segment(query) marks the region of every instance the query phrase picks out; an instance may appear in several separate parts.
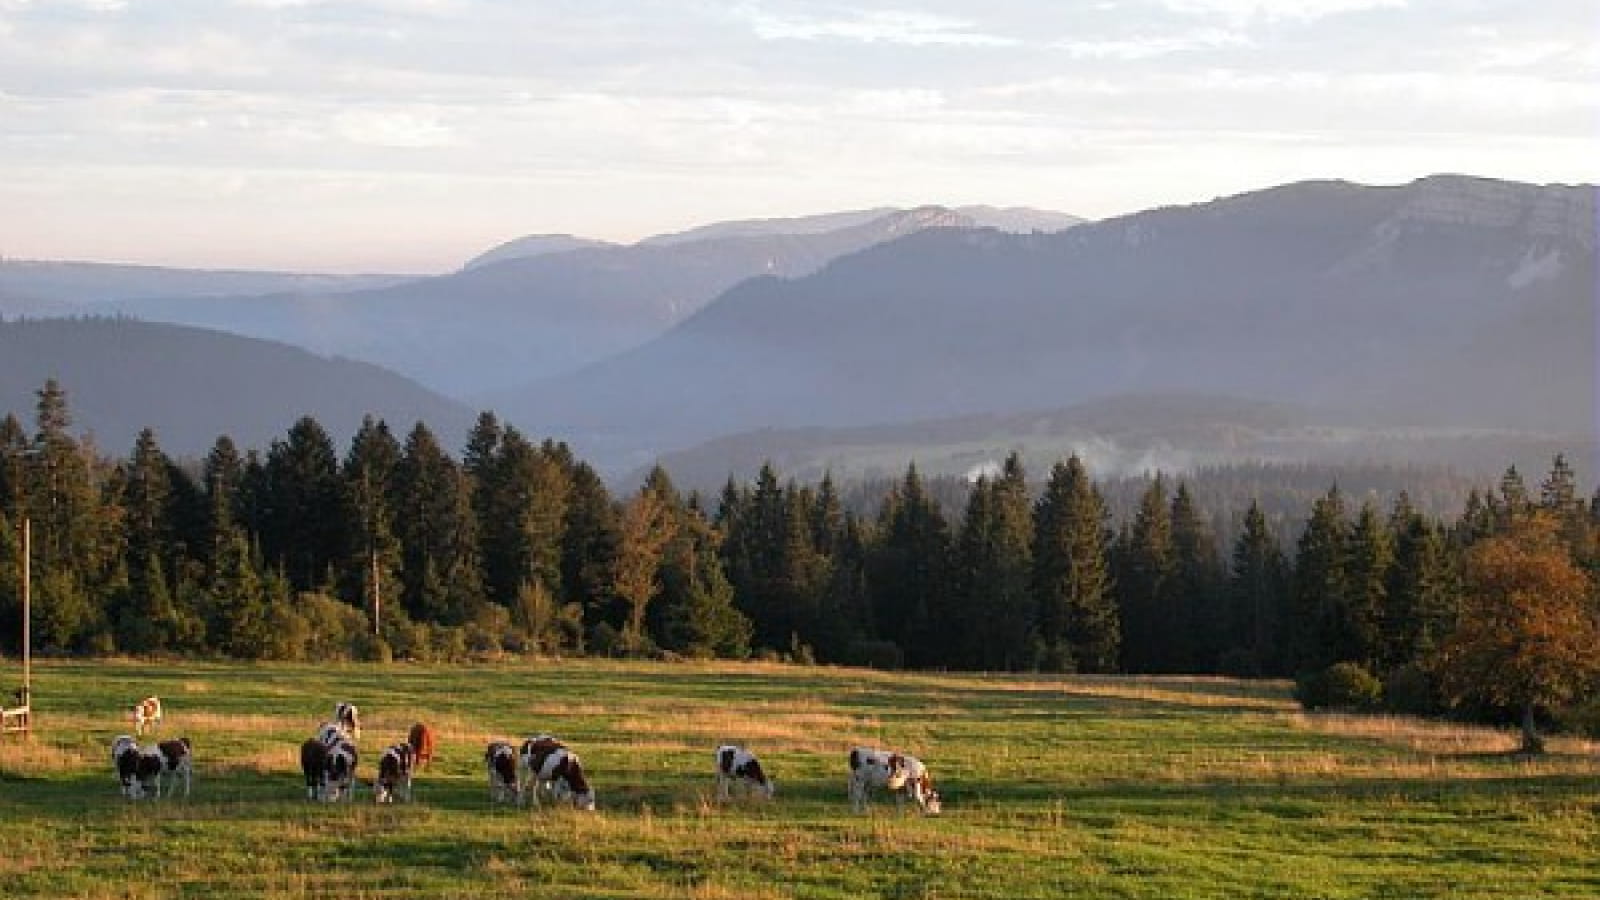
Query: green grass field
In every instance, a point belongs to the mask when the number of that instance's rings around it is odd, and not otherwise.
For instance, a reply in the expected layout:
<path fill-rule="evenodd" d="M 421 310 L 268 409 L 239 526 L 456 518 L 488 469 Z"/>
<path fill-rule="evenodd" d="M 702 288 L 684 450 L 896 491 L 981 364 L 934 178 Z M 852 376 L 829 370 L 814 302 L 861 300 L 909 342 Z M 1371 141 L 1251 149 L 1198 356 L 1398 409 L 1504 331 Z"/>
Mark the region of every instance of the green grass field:
<path fill-rule="evenodd" d="M 1301 716 L 1282 685 L 1228 680 L 942 676 L 728 664 L 645 664 L 578 661 L 459 668 L 54 662 L 36 673 L 37 736 L 0 742 L 0 897 L 423 897 L 512 895 L 558 897 L 1237 898 L 1600 897 L 1600 754 L 1595 746 L 1556 740 L 1553 754 L 1533 762 L 1509 755 L 1511 735 L 1402 720 Z M 440 759 L 417 779 L 414 804 L 377 808 L 365 788 L 354 805 L 307 802 L 298 773 L 298 746 L 342 698 L 363 708 L 363 775 L 370 776 L 378 752 L 421 718 L 440 733 Z M 599 813 L 490 807 L 481 764 L 485 743 L 553 731 L 583 756 L 599 795 Z M 112 737 L 129 730 L 124 708 L 148 692 L 167 704 L 162 737 L 190 736 L 198 754 L 194 798 L 135 802 L 120 797 L 107 751 Z M 856 742 L 904 748 L 927 761 L 946 801 L 942 818 L 922 818 L 880 798 L 869 814 L 853 815 L 845 798 L 845 751 Z M 710 749 L 727 740 L 755 749 L 778 782 L 777 800 L 714 803 Z"/>

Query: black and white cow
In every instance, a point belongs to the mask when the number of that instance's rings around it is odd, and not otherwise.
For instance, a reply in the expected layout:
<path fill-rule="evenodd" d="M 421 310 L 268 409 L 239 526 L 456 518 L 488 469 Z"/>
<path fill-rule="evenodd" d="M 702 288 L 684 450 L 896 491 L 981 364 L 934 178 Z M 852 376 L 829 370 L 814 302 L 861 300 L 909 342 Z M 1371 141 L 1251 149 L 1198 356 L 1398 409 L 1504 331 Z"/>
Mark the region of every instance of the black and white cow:
<path fill-rule="evenodd" d="M 394 745 L 386 749 L 379 761 L 377 778 L 374 782 L 374 798 L 377 803 L 388 803 L 393 801 L 397 795 L 407 802 L 411 801 L 412 778 L 415 761 L 415 750 L 408 742 Z"/>
<path fill-rule="evenodd" d="M 181 778 L 183 782 L 185 799 L 190 796 L 192 783 L 193 763 L 192 744 L 186 736 L 176 740 L 160 742 L 155 749 L 161 758 L 163 774 L 175 780 Z M 175 784 L 165 792 L 170 795 L 175 788 Z"/>
<path fill-rule="evenodd" d="M 158 799 L 161 795 L 161 778 L 164 767 L 164 760 L 159 750 L 154 747 L 145 747 L 140 749 L 136 767 L 136 772 L 142 794 Z"/>
<path fill-rule="evenodd" d="M 361 729 L 358 708 L 351 702 L 338 702 L 335 707 L 333 721 L 337 723 L 349 739 L 356 742 L 361 736 Z"/>
<path fill-rule="evenodd" d="M 519 782 L 517 769 L 518 761 L 517 751 L 511 744 L 503 742 L 491 742 L 486 748 L 485 759 L 491 803 L 514 802 L 521 804 L 521 786 Z"/>
<path fill-rule="evenodd" d="M 325 770 L 329 747 L 320 737 L 314 737 L 307 740 L 302 744 L 300 758 L 308 799 L 317 800 L 322 798 Z"/>
<path fill-rule="evenodd" d="M 322 789 L 322 799 L 330 802 L 337 801 L 342 798 L 348 801 L 353 801 L 357 782 L 356 775 L 358 753 L 354 744 L 347 741 L 328 746 L 323 768 Z"/>
<path fill-rule="evenodd" d="M 717 796 L 719 800 L 729 800 L 731 784 L 740 783 L 746 785 L 748 790 L 771 800 L 775 792 L 775 784 L 766 774 L 757 758 L 746 749 L 733 745 L 724 745 L 717 748 L 715 755 L 717 778 Z"/>
<path fill-rule="evenodd" d="M 139 775 L 140 749 L 135 739 L 128 735 L 121 735 L 114 740 L 111 750 L 112 760 L 120 782 L 122 795 L 130 799 L 138 799 L 143 795 Z"/>
<path fill-rule="evenodd" d="M 853 809 L 857 812 L 865 810 L 869 788 L 882 788 L 894 794 L 898 806 L 903 807 L 905 797 L 909 795 L 923 813 L 938 816 L 943 806 L 925 765 L 918 758 L 894 752 L 856 746 L 849 753 L 850 774 L 848 790 Z"/>
<path fill-rule="evenodd" d="M 521 794 L 532 799 L 535 806 L 540 805 L 540 791 L 547 792 L 556 803 L 570 799 L 576 809 L 587 811 L 595 810 L 595 795 L 588 782 L 580 758 L 559 741 L 548 735 L 540 735 L 523 742 L 518 765 L 523 777 L 520 787 Z"/>

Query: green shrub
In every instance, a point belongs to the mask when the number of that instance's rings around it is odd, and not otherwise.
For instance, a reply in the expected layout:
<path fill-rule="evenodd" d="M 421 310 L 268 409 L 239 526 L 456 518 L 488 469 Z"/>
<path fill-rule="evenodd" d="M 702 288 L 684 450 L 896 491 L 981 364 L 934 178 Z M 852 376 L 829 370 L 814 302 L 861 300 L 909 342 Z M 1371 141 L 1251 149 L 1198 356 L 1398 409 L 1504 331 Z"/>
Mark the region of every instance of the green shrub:
<path fill-rule="evenodd" d="M 1304 673 L 1297 677 L 1294 695 L 1305 709 L 1319 709 L 1369 710 L 1378 708 L 1382 697 L 1382 685 L 1379 680 L 1359 664 L 1351 662 L 1339 662 L 1323 670 Z"/>
<path fill-rule="evenodd" d="M 1387 672 L 1382 681 L 1382 692 L 1383 708 L 1389 711 L 1402 714 L 1421 716 L 1437 715 L 1444 709 L 1432 678 L 1426 671 L 1415 665 L 1406 665 Z"/>

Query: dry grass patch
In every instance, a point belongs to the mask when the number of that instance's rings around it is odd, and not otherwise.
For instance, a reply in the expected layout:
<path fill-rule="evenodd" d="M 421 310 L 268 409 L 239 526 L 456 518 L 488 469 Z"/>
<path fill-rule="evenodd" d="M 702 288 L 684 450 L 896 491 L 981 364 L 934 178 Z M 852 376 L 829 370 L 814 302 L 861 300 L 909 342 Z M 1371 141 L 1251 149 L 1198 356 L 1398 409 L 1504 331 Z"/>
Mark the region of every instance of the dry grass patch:
<path fill-rule="evenodd" d="M 102 754 L 97 749 L 80 746 L 64 746 L 32 739 L 14 739 L 9 737 L 0 742 L 0 775 L 19 778 L 36 777 L 40 775 L 82 771 L 101 762 L 110 765 L 109 743 Z"/>
<path fill-rule="evenodd" d="M 1295 713 L 1287 717 L 1296 727 L 1324 734 L 1366 739 L 1415 752 L 1440 756 L 1507 755 L 1515 753 L 1520 745 L 1520 735 L 1514 731 L 1478 725 L 1437 721 L 1405 716 L 1326 713 Z M 1587 760 L 1594 766 L 1600 753 L 1600 744 L 1573 737 L 1560 736 L 1547 739 L 1548 757 L 1552 762 L 1567 756 L 1578 763 Z"/>
<path fill-rule="evenodd" d="M 794 712 L 796 704 L 749 704 L 737 710 L 722 709 L 710 710 L 679 718 L 632 716 L 619 720 L 614 727 L 618 733 L 634 736 L 656 737 L 665 736 L 679 737 L 692 750 L 724 742 L 757 745 L 765 749 L 784 751 L 828 751 L 851 742 L 858 743 L 871 740 L 868 736 L 882 731 L 878 719 L 824 711 L 817 705 Z"/>

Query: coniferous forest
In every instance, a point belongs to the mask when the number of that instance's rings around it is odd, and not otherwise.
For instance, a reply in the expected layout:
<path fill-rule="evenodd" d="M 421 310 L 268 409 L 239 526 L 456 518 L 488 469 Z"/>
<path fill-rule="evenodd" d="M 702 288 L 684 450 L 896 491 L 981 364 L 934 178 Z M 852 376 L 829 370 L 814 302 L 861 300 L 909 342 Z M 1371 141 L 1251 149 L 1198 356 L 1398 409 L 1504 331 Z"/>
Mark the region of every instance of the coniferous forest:
<path fill-rule="evenodd" d="M 1028 474 L 1017 457 L 970 486 L 960 510 L 941 505 L 913 465 L 868 514 L 855 513 L 832 480 L 798 485 L 766 466 L 752 484 L 729 481 L 716 497 L 681 492 L 659 467 L 635 493 L 613 497 L 594 469 L 557 441 L 535 441 L 483 412 L 457 460 L 422 422 L 401 435 L 369 417 L 342 455 L 319 422 L 304 417 L 262 453 L 220 436 L 202 462 L 174 461 L 148 429 L 122 458 L 73 435 L 68 399 L 53 381 L 40 390 L 31 430 L 14 414 L 0 421 L 0 648 L 14 653 L 20 637 L 20 520 L 32 520 L 35 653 L 220 656 L 251 659 L 467 659 L 509 654 L 765 658 L 892 667 L 1017 671 L 1296 675 L 1304 703 L 1548 713 L 1569 708 L 1596 676 L 1593 645 L 1532 652 L 1534 673 L 1499 691 L 1494 677 L 1518 651 L 1504 646 L 1508 620 L 1533 618 L 1530 628 L 1593 638 L 1600 494 L 1586 504 L 1563 457 L 1532 484 L 1513 468 L 1447 520 L 1418 511 L 1403 491 L 1389 508 L 1354 504 L 1331 484 L 1284 544 L 1258 504 L 1247 505 L 1226 547 L 1186 483 L 1159 474 L 1147 481 L 1133 511 L 1114 523 L 1101 489 L 1076 457 Z M 1494 609 L 1521 589 L 1532 571 L 1540 598 L 1569 598 L 1569 607 Z"/>

